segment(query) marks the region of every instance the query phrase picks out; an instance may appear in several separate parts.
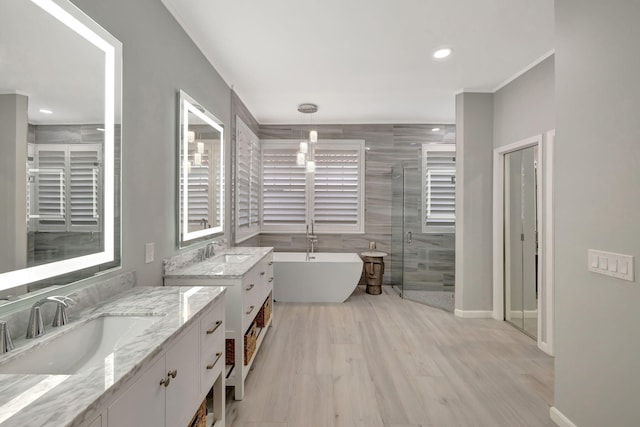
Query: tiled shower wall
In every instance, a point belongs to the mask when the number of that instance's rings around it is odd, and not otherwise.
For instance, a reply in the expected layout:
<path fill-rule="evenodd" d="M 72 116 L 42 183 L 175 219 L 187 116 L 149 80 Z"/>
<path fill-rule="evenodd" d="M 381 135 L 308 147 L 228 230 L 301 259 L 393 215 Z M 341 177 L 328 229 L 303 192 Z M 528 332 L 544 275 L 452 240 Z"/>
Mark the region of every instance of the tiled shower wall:
<path fill-rule="evenodd" d="M 399 162 L 419 159 L 421 143 L 455 143 L 455 126 L 437 124 L 441 131 L 430 131 L 436 124 L 364 124 L 360 125 L 316 125 L 320 139 L 363 139 L 368 150 L 365 156 L 365 234 L 322 234 L 318 236 L 317 250 L 321 252 L 361 252 L 367 250 L 370 242 L 376 241 L 377 249 L 391 254 L 385 260 L 384 284 L 391 284 L 392 259 L 394 255 L 391 251 L 392 211 L 392 167 Z M 455 234 L 424 235 L 424 245 L 414 252 L 413 258 L 405 260 L 410 269 L 412 277 L 423 276 L 428 284 L 452 285 L 454 272 Z M 302 131 L 308 131 L 308 127 L 297 125 L 258 125 L 241 101 L 233 93 L 232 98 L 232 152 L 235 152 L 235 117 L 237 113 L 255 131 L 257 126 L 259 139 L 299 139 Z M 307 242 L 304 234 L 282 234 L 266 233 L 243 242 L 241 246 L 273 246 L 276 251 L 306 251 Z"/>

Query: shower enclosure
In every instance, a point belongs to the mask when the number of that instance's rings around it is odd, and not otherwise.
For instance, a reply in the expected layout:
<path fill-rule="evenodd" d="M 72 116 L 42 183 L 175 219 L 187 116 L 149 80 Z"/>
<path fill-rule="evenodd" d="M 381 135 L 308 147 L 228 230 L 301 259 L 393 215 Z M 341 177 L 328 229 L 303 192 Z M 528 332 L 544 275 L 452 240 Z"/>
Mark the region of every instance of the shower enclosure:
<path fill-rule="evenodd" d="M 422 173 L 419 159 L 398 163 L 392 170 L 392 230 L 391 253 L 391 278 L 394 289 L 403 298 L 451 311 L 454 307 L 455 237 L 455 233 L 425 233 L 422 222 L 425 217 L 422 213 Z"/>

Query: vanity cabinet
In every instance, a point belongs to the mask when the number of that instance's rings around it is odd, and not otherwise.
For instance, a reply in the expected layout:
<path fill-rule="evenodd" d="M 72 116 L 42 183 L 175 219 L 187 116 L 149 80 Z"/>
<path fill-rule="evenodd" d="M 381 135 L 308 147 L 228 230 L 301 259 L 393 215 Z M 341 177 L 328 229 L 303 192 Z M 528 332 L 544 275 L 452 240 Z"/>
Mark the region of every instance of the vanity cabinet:
<path fill-rule="evenodd" d="M 200 394 L 198 364 L 198 329 L 195 324 L 185 334 L 136 381 L 134 385 L 121 395 L 108 409 L 108 427 L 145 426 L 186 426 L 201 403 Z"/>
<path fill-rule="evenodd" d="M 224 332 L 224 304 L 221 299 L 202 315 L 200 321 L 191 326 L 181 334 L 179 338 L 166 352 L 155 359 L 149 368 L 144 371 L 127 390 L 122 393 L 107 409 L 107 427 L 164 427 L 187 426 L 211 388 L 214 387 L 214 413 L 217 418 L 215 426 L 224 426 L 224 377 L 223 372 Z"/>
<path fill-rule="evenodd" d="M 225 297 L 225 317 L 226 339 L 234 339 L 234 364 L 226 366 L 226 386 L 234 386 L 234 398 L 241 401 L 244 396 L 244 386 L 245 380 L 264 339 L 267 329 L 271 325 L 272 317 L 262 326 L 257 328 L 258 334 L 256 342 L 256 348 L 249 360 L 245 360 L 244 353 L 244 335 L 255 321 L 258 313 L 267 300 L 272 304 L 273 277 L 273 252 L 270 248 L 256 263 L 244 270 L 235 270 L 231 266 L 228 271 L 234 271 L 234 274 L 220 274 L 206 276 L 202 274 L 195 274 L 191 279 L 187 269 L 174 275 L 166 274 L 164 280 L 165 286 L 224 286 L 228 288 Z"/>
<path fill-rule="evenodd" d="M 100 414 L 91 424 L 90 423 L 88 427 L 102 427 L 102 417 Z"/>

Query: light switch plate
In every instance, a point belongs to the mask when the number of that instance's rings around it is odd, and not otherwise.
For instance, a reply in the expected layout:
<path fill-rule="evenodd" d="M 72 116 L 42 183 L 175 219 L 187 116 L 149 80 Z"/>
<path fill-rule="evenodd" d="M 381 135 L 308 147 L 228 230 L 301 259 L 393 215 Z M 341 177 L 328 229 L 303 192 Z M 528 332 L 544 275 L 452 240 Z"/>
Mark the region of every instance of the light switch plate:
<path fill-rule="evenodd" d="M 588 270 L 592 272 L 634 282 L 634 257 L 630 255 L 588 249 Z"/>
<path fill-rule="evenodd" d="M 154 261 L 155 253 L 154 255 L 155 249 L 155 244 L 153 243 L 146 243 L 145 246 L 145 263 L 150 263 Z"/>

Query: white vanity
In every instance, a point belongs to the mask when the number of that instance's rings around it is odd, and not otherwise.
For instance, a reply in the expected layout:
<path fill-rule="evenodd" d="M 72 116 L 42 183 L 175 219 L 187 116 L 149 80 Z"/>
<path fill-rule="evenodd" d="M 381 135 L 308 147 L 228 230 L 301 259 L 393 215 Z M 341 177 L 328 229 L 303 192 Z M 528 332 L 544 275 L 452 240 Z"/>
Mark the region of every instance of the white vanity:
<path fill-rule="evenodd" d="M 233 361 L 228 361 L 226 385 L 235 387 L 235 400 L 242 400 L 244 396 L 244 386 L 245 380 L 272 320 L 270 313 L 264 316 L 265 311 L 269 312 L 272 306 L 273 274 L 273 247 L 237 247 L 220 251 L 216 256 L 181 267 L 165 271 L 164 282 L 165 286 L 201 286 L 226 287 L 225 312 L 226 338 L 233 341 L 232 347 Z M 255 351 L 245 358 L 245 337 L 247 333 L 255 333 Z"/>
<path fill-rule="evenodd" d="M 0 358 L 0 427 L 29 426 L 132 427 L 187 426 L 210 393 L 214 396 L 207 426 L 224 427 L 225 395 L 224 354 L 224 302 L 225 288 L 195 287 L 136 287 L 114 299 L 71 320 L 68 325 L 57 328 L 49 328 L 44 336 L 16 344 L 16 348 Z M 68 363 L 69 359 L 85 360 L 90 355 L 94 363 Z M 88 338 L 83 335 L 85 328 L 91 328 Z"/>

